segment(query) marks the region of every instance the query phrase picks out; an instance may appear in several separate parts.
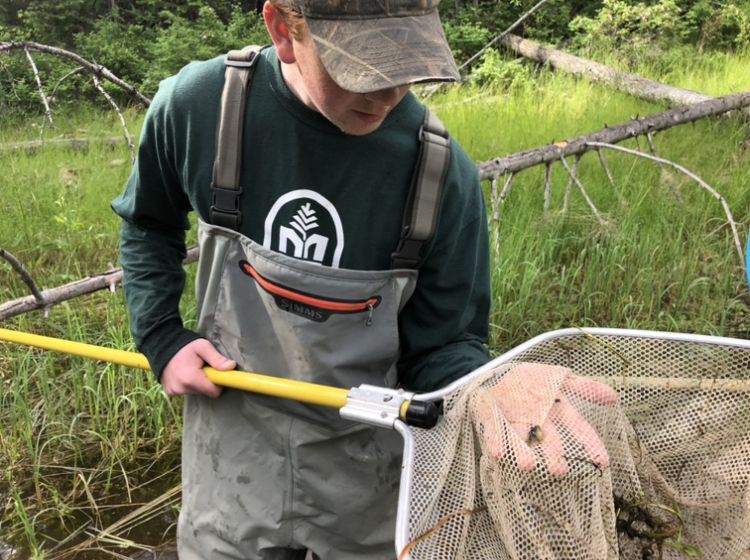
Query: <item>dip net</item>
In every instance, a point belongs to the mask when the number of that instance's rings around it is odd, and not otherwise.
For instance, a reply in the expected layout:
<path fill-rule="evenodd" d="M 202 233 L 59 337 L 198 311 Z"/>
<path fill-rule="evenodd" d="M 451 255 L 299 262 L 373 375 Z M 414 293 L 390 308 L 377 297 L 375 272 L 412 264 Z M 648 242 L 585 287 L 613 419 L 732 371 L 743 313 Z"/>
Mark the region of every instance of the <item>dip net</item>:
<path fill-rule="evenodd" d="M 407 442 L 397 541 L 401 559 L 514 559 L 542 560 L 695 558 L 718 559 L 750 559 L 750 348 L 746 342 L 729 339 L 660 333 L 598 334 L 568 330 L 539 337 L 508 358 L 495 360 L 488 371 L 469 375 L 444 393 L 444 419 L 432 430 L 409 429 L 413 441 Z M 586 451 L 585 442 L 564 428 L 565 422 L 555 423 L 568 472 L 551 474 L 540 444 L 545 435 L 539 427 L 562 398 L 594 428 L 609 454 L 609 467 L 599 468 Z M 494 391 L 534 391 L 536 386 L 546 387 L 538 415 L 524 438 L 513 430 L 492 397 Z M 616 390 L 617 402 L 603 403 L 597 395 L 564 382 L 569 372 L 598 381 Z M 513 453 L 502 454 L 489 442 L 500 440 L 508 450 L 524 447 L 537 460 L 533 469 L 521 469 Z M 502 384 L 514 370 L 523 383 Z M 540 374 L 554 381 L 540 385 Z"/>

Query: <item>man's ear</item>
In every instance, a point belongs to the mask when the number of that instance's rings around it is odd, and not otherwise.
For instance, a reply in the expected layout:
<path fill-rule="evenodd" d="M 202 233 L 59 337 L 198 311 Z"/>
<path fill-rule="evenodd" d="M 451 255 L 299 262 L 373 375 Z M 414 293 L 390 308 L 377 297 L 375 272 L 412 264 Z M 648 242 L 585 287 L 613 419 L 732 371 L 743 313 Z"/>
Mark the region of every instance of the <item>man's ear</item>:
<path fill-rule="evenodd" d="M 296 60 L 293 45 L 293 41 L 288 27 L 275 7 L 268 1 L 266 1 L 263 8 L 263 15 L 266 26 L 272 41 L 276 49 L 277 56 L 280 61 L 287 64 L 293 64 Z"/>

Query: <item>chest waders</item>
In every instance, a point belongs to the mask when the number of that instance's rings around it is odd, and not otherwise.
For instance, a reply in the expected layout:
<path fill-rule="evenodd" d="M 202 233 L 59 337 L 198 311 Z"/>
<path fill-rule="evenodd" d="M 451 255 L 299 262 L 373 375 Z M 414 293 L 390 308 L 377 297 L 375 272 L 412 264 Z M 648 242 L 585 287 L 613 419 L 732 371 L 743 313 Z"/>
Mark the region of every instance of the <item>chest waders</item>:
<path fill-rule="evenodd" d="M 217 134 L 217 152 L 213 171 L 211 224 L 199 222 L 200 261 L 196 285 L 200 332 L 224 354 L 236 360 L 240 369 L 346 388 L 366 384 L 393 387 L 397 384 L 396 364 L 399 356 L 398 315 L 414 290 L 423 249 L 433 236 L 450 150 L 449 136 L 438 119 L 428 112 L 420 132 L 420 149 L 404 219 L 402 237 L 392 257 L 391 270 L 364 271 L 329 267 L 274 252 L 239 233 L 244 114 L 253 67 L 260 52 L 256 46 L 228 54 Z M 180 560 L 225 558 L 262 559 L 300 558 L 300 550 L 309 549 L 325 560 L 392 559 L 395 555 L 393 541 L 401 466 L 402 440 L 396 432 L 342 420 L 335 411 L 226 388 L 218 400 L 192 395 L 185 398 L 183 448 L 183 504 L 177 533 Z"/>

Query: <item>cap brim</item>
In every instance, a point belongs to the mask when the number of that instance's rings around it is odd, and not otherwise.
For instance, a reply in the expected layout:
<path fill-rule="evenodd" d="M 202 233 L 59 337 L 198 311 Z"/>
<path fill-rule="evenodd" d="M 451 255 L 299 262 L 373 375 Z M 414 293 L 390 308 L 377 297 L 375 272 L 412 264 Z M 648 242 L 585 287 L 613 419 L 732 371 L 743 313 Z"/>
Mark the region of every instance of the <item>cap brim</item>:
<path fill-rule="evenodd" d="M 345 90 L 360 93 L 370 92 L 419 82 L 438 81 L 456 81 L 461 78 L 445 37 L 437 10 L 425 15 L 417 16 L 330 20 L 311 18 L 305 18 L 323 65 L 334 81 Z"/>

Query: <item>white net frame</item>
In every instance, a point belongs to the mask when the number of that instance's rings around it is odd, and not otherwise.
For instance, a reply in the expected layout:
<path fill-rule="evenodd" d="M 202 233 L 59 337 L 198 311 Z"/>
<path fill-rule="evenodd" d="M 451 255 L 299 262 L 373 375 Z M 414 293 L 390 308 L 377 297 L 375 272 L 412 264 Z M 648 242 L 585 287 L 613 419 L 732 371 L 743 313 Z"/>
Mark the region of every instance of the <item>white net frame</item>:
<path fill-rule="evenodd" d="M 750 341 L 720 337 L 649 331 L 592 328 L 588 329 L 566 329 L 546 333 L 524 343 L 440 391 L 419 396 L 420 400 L 444 400 L 447 406 L 463 389 L 504 364 L 531 362 L 564 366 L 577 375 L 594 378 L 615 388 L 621 398 L 621 405 L 640 442 L 641 435 L 659 467 L 655 479 L 642 482 L 646 496 L 657 496 L 652 508 L 621 501 L 613 490 L 611 509 L 618 517 L 604 515 L 604 524 L 617 524 L 618 543 L 609 543 L 608 551 L 584 557 L 598 558 L 663 558 L 750 559 L 750 411 Z M 431 530 L 425 531 L 424 510 L 434 507 L 431 494 L 440 454 L 455 453 L 450 447 L 434 440 L 430 431 L 411 428 L 399 422 L 396 427 L 404 439 L 404 455 L 395 540 L 400 560 L 480 559 L 503 558 L 475 546 L 466 548 L 447 546 L 444 555 L 440 546 L 422 547 L 421 539 L 439 540 L 440 527 L 446 517 L 476 517 L 475 523 L 462 522 L 464 528 L 444 537 L 453 540 L 487 522 L 473 509 L 457 509 L 453 514 L 430 521 Z M 675 453 L 716 457 L 710 464 L 701 458 L 701 471 L 690 473 L 693 480 L 688 491 L 691 498 L 679 503 L 664 498 L 685 474 L 673 474 Z M 684 435 L 677 451 L 670 450 L 669 423 L 676 419 L 682 424 L 700 426 Z M 558 559 L 576 557 L 553 551 L 543 554 L 534 548 L 506 557 Z M 657 523 L 663 519 L 673 522 L 667 535 L 646 542 L 644 534 L 664 533 L 667 526 Z M 646 402 L 650 398 L 667 395 L 672 409 Z M 660 429 L 640 432 L 640 426 L 658 425 Z M 623 473 L 612 463 L 613 481 Z M 692 501 L 700 502 L 701 507 L 692 512 Z M 703 526 L 706 532 L 697 531 L 690 524 Z M 694 406 L 700 396 L 700 406 Z"/>

